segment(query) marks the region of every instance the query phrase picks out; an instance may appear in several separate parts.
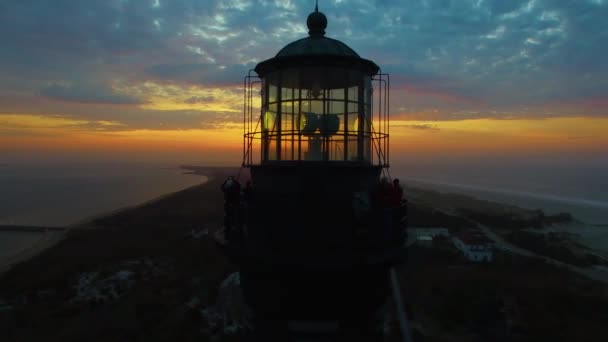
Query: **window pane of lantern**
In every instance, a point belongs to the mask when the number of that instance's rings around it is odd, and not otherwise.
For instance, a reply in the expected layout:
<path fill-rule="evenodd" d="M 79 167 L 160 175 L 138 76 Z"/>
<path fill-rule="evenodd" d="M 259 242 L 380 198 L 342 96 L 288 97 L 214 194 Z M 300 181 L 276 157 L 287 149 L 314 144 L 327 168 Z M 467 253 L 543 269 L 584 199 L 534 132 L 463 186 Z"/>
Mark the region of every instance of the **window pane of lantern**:
<path fill-rule="evenodd" d="M 277 90 L 278 92 L 277 86 L 271 84 L 269 85 L 268 98 L 268 102 L 271 103 L 276 102 L 277 100 Z"/>
<path fill-rule="evenodd" d="M 358 121 L 358 113 L 355 111 L 350 111 L 348 117 L 348 123 L 347 121 L 349 135 L 350 134 L 352 134 L 356 135 L 359 130 Z"/>
<path fill-rule="evenodd" d="M 339 121 L 338 130 L 338 132 L 343 132 L 344 130 L 344 102 L 342 101 L 330 101 L 329 104 L 329 114 L 337 116 Z"/>
<path fill-rule="evenodd" d="M 289 100 L 293 99 L 293 88 L 282 88 L 282 95 L 281 99 L 284 100 Z"/>
<path fill-rule="evenodd" d="M 302 100 L 301 103 L 301 112 L 310 112 L 310 102 L 307 100 Z"/>
<path fill-rule="evenodd" d="M 334 89 L 330 90 L 330 97 L 331 99 L 340 100 L 344 99 L 344 89 L 340 88 L 338 89 Z"/>
<path fill-rule="evenodd" d="M 293 122 L 291 110 L 291 106 L 289 106 L 289 112 L 283 112 L 282 115 L 281 126 L 283 134 L 290 134 L 288 133 L 292 131 L 293 126 Z M 286 107 L 285 104 L 284 107 Z"/>
<path fill-rule="evenodd" d="M 365 98 L 365 102 L 366 104 L 370 104 L 371 102 L 371 94 L 372 96 L 371 87 L 371 80 L 369 77 L 365 77 L 364 80 L 364 86 L 365 86 L 364 90 Z"/>
<path fill-rule="evenodd" d="M 340 101 L 330 101 L 329 106 L 329 113 L 336 114 L 343 114 L 344 112 L 344 102 Z"/>
<path fill-rule="evenodd" d="M 302 137 L 301 144 L 301 159 L 299 160 L 306 160 L 307 153 L 308 149 L 308 139 L 304 137 Z"/>
<path fill-rule="evenodd" d="M 284 114 L 289 114 L 294 113 L 294 105 L 293 101 L 282 101 L 281 104 L 281 112 Z"/>
<path fill-rule="evenodd" d="M 270 104 L 267 109 L 264 113 L 262 122 L 263 126 L 263 130 L 274 131 L 278 130 L 277 129 L 276 125 L 277 121 L 277 105 L 275 102 L 274 104 Z"/>
<path fill-rule="evenodd" d="M 349 102 L 348 105 L 348 109 L 349 115 L 350 117 L 350 113 L 358 114 L 359 107 L 358 103 Z M 356 114 L 355 116 L 357 116 Z"/>
<path fill-rule="evenodd" d="M 276 148 L 277 145 L 275 144 L 277 143 L 276 136 L 270 136 L 268 140 L 268 160 L 275 160 L 277 159 Z"/>
<path fill-rule="evenodd" d="M 348 88 L 348 100 L 351 101 L 358 101 L 358 87 L 352 87 Z"/>
<path fill-rule="evenodd" d="M 344 159 L 344 138 L 341 136 L 335 136 L 331 138 L 329 146 L 330 147 L 329 154 L 329 160 L 334 161 L 343 161 Z"/>
<path fill-rule="evenodd" d="M 323 113 L 323 101 L 317 101 L 319 100 L 313 101 L 309 100 L 305 100 L 303 101 L 302 102 L 302 111 L 305 112 L 311 112 L 316 114 L 320 114 Z"/>
<path fill-rule="evenodd" d="M 281 142 L 281 146 L 282 160 L 293 160 L 292 151 L 292 141 L 291 136 L 287 136 L 283 135 L 282 138 Z"/>

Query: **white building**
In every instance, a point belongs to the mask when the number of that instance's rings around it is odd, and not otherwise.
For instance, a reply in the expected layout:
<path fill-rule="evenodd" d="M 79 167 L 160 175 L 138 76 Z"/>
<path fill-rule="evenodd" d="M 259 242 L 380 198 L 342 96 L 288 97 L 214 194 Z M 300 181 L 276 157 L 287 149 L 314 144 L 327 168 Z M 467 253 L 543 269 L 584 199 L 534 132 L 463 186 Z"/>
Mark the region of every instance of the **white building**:
<path fill-rule="evenodd" d="M 470 232 L 466 232 L 456 235 L 452 240 L 457 249 L 459 249 L 468 260 L 475 262 L 489 262 L 493 260 L 492 242 L 483 235 L 478 233 L 476 234 Z"/>
<path fill-rule="evenodd" d="M 431 236 L 419 235 L 421 236 L 416 236 L 416 238 L 415 242 L 418 244 L 428 246 L 432 245 L 433 239 Z"/>

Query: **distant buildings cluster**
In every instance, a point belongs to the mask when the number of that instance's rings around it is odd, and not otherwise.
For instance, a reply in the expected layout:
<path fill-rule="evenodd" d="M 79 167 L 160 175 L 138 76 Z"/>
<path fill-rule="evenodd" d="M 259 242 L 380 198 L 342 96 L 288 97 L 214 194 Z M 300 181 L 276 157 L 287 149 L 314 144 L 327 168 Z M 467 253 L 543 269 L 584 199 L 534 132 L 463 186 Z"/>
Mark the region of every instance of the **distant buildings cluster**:
<path fill-rule="evenodd" d="M 468 260 L 476 262 L 489 262 L 493 260 L 493 242 L 480 232 L 465 231 L 453 237 L 452 240 L 457 249 L 459 249 Z"/>

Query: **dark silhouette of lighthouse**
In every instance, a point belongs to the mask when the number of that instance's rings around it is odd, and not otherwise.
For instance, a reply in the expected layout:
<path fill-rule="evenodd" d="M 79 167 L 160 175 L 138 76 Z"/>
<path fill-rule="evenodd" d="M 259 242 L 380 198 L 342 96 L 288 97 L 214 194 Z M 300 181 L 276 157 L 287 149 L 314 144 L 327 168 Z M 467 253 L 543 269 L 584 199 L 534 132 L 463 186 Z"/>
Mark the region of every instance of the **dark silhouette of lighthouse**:
<path fill-rule="evenodd" d="M 390 182 L 381 183 L 381 175 L 388 172 L 388 125 L 389 79 L 374 62 L 362 58 L 346 44 L 324 36 L 328 18 L 316 8 L 307 18 L 309 36 L 286 45 L 276 56 L 262 62 L 245 78 L 244 159 L 243 166 L 249 168 L 253 187 L 236 210 L 229 210 L 226 230 L 231 232 L 224 249 L 240 267 L 241 285 L 246 302 L 253 312 L 254 340 L 273 341 L 326 340 L 331 341 L 382 341 L 382 327 L 389 286 L 389 270 L 404 258 L 404 220 L 398 199 L 391 198 Z"/>

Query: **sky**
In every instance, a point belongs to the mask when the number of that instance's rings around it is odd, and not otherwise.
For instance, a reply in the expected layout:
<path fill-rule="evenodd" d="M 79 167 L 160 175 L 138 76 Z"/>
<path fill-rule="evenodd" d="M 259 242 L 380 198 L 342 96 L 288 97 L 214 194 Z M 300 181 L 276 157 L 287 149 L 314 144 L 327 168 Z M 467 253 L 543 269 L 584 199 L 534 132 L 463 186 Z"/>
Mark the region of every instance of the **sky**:
<path fill-rule="evenodd" d="M 166 0 L 0 0 L 0 162 L 49 161 L 160 161 L 225 165 L 241 164 L 243 76 L 259 62 L 274 56 L 284 45 L 307 35 L 306 17 L 314 8 L 314 1 Z M 319 8 L 328 18 L 327 36 L 342 41 L 391 75 L 391 155 L 393 163 L 473 160 L 608 163 L 608 0 L 319 0 Z"/>

